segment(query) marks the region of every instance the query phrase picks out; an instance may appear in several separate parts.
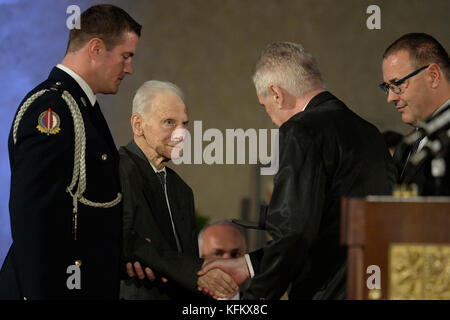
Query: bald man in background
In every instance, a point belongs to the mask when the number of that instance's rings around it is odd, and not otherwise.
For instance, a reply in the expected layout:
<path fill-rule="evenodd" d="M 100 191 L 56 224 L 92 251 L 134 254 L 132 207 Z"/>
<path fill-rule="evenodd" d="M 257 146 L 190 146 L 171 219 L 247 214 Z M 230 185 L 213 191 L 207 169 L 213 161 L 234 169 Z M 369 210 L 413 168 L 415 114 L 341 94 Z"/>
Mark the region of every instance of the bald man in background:
<path fill-rule="evenodd" d="M 237 258 L 243 256 L 246 252 L 246 243 L 245 238 L 241 230 L 229 220 L 216 220 L 204 227 L 200 232 L 198 238 L 200 257 L 205 259 L 218 258 L 222 258 L 226 259 L 233 258 Z"/>
<path fill-rule="evenodd" d="M 219 258 L 223 259 L 238 258 L 244 256 L 247 249 L 245 236 L 240 228 L 229 220 L 223 219 L 212 221 L 200 231 L 198 238 L 199 252 L 200 257 L 206 260 Z M 231 300 L 239 300 L 241 295 L 237 292 L 232 298 Z"/>

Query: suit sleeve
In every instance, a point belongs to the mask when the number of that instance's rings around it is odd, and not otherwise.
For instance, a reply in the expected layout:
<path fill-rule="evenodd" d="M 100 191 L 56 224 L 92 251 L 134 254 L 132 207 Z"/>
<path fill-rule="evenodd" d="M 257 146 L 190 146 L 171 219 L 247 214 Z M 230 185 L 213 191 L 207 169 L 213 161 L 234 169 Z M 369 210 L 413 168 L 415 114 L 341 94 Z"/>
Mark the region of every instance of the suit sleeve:
<path fill-rule="evenodd" d="M 326 174 L 321 156 L 312 140 L 308 135 L 306 131 L 289 123 L 290 126 L 280 129 L 280 166 L 274 180 L 274 190 L 269 209 L 266 224 L 267 230 L 274 239 L 261 250 L 251 255 L 252 262 L 256 262 L 254 266 L 258 270 L 243 298 L 248 299 L 279 299 L 287 289 L 291 279 L 304 267 L 307 256 L 313 242 L 317 237 L 323 209 L 326 184 Z"/>
<path fill-rule="evenodd" d="M 157 275 L 166 277 L 172 281 L 187 289 L 197 293 L 197 279 L 196 272 L 201 269 L 202 261 L 200 258 L 196 258 L 190 251 L 181 253 L 166 247 L 164 250 L 160 250 L 136 231 L 134 227 L 135 222 L 136 200 L 134 196 L 135 189 L 132 185 L 131 180 L 138 179 L 137 172 L 133 173 L 127 165 L 121 163 L 120 170 L 120 175 L 122 190 L 124 196 L 123 201 L 124 215 L 123 219 L 124 223 L 124 263 L 129 262 L 138 261 L 142 264 L 151 268 Z"/>
<path fill-rule="evenodd" d="M 122 277 L 127 279 L 128 275 L 126 273 L 126 263 L 132 262 L 131 258 L 132 254 L 132 236 L 135 232 L 133 227 L 135 218 L 136 206 L 135 194 L 132 188 L 131 178 L 132 174 L 129 173 L 132 167 L 130 162 L 127 157 L 121 155 L 120 158 L 119 173 L 121 188 L 123 196 L 122 206 L 123 206 L 123 246 L 122 269 L 123 273 Z M 135 179 L 139 179 L 139 175 L 137 175 Z"/>
<path fill-rule="evenodd" d="M 262 248 L 255 251 L 249 253 L 250 261 L 252 265 L 253 270 L 255 273 L 259 273 L 260 271 L 260 263 L 262 260 L 264 252 L 264 249 Z"/>
<path fill-rule="evenodd" d="M 155 246 L 145 240 L 136 231 L 131 231 L 126 237 L 125 248 L 126 254 L 129 258 L 125 259 L 128 261 L 138 261 L 145 266 L 150 268 L 155 272 L 157 276 L 163 276 L 185 288 L 196 293 L 197 293 L 197 279 L 196 272 L 201 269 L 202 262 L 201 259 L 195 259 L 188 253 L 181 253 L 171 250 L 165 250 L 163 251 L 157 250 Z"/>

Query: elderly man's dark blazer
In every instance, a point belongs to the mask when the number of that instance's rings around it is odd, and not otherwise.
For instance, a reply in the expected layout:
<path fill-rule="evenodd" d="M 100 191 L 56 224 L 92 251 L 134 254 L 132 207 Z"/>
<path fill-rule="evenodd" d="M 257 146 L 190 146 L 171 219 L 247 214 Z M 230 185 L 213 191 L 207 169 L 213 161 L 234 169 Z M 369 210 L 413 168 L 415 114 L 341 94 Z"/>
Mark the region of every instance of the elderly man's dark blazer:
<path fill-rule="evenodd" d="M 289 299 L 342 299 L 346 297 L 346 248 L 341 246 L 339 241 L 340 221 L 340 203 L 342 197 L 363 197 L 367 195 L 385 195 L 391 193 L 396 171 L 383 138 L 376 127 L 364 120 L 347 108 L 345 104 L 328 92 L 322 92 L 315 96 L 309 103 L 304 111 L 293 116 L 280 127 L 279 143 L 280 147 L 279 169 L 274 178 L 274 189 L 268 211 L 266 227 L 274 240 L 259 251 L 253 252 L 250 256 L 256 274 L 244 295 L 243 299 L 279 299 L 289 287 Z"/>
<path fill-rule="evenodd" d="M 196 221 L 194 213 L 194 200 L 191 188 L 170 168 L 166 167 L 167 192 L 174 223 L 182 248 L 182 252 L 178 252 L 164 193 L 162 186 L 156 174 L 144 154 L 133 141 L 119 149 L 120 161 L 120 178 L 123 192 L 124 220 L 124 263 L 131 261 L 140 261 L 142 265 L 148 266 L 157 274 L 157 280 L 153 282 L 146 279 L 142 280 L 125 276 L 121 283 L 121 299 L 168 299 L 175 300 L 204 298 L 197 290 L 197 279 L 196 272 L 201 269 L 202 261 L 199 257 Z M 170 280 L 166 284 L 160 280 L 161 275 Z M 150 239 L 150 244 L 145 238 Z"/>

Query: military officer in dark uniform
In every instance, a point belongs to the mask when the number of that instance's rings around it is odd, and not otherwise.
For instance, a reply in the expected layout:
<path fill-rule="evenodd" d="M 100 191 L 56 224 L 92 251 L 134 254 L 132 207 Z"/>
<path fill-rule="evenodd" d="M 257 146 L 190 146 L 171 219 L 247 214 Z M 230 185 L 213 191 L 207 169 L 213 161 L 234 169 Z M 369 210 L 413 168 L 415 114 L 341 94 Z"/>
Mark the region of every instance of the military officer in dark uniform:
<path fill-rule="evenodd" d="M 123 78 L 132 72 L 132 57 L 135 52 L 141 28 L 123 9 L 110 5 L 96 5 L 81 13 L 81 29 L 70 30 L 68 49 L 63 61 L 52 70 L 47 80 L 40 84 L 24 98 L 14 119 L 8 141 L 11 172 L 10 213 L 13 242 L 0 272 L 0 299 L 117 299 L 119 295 L 119 273 L 120 269 L 122 212 L 120 185 L 118 174 L 118 153 L 107 124 L 96 100 L 96 93 L 115 94 Z"/>

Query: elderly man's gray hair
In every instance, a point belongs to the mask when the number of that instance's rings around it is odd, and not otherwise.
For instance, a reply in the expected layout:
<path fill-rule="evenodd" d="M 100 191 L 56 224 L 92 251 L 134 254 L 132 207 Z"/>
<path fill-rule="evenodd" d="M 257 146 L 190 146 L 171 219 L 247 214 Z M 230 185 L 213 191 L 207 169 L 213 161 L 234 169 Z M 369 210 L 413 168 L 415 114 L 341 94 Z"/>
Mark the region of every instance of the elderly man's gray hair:
<path fill-rule="evenodd" d="M 170 82 L 167 82 L 155 80 L 150 80 L 141 85 L 137 91 L 133 99 L 132 108 L 132 114 L 138 114 L 146 118 L 152 105 L 154 99 L 160 94 L 167 92 L 171 92 L 177 95 L 184 101 L 184 95 L 181 89 L 176 85 Z"/>
<path fill-rule="evenodd" d="M 316 62 L 312 55 L 305 51 L 301 45 L 289 42 L 279 42 L 271 44 L 264 49 L 256 65 L 253 81 L 258 95 L 266 97 L 269 93 L 269 88 L 272 84 L 283 88 L 296 97 L 300 97 L 307 93 L 316 89 L 323 88 L 323 83 L 321 75 Z"/>

